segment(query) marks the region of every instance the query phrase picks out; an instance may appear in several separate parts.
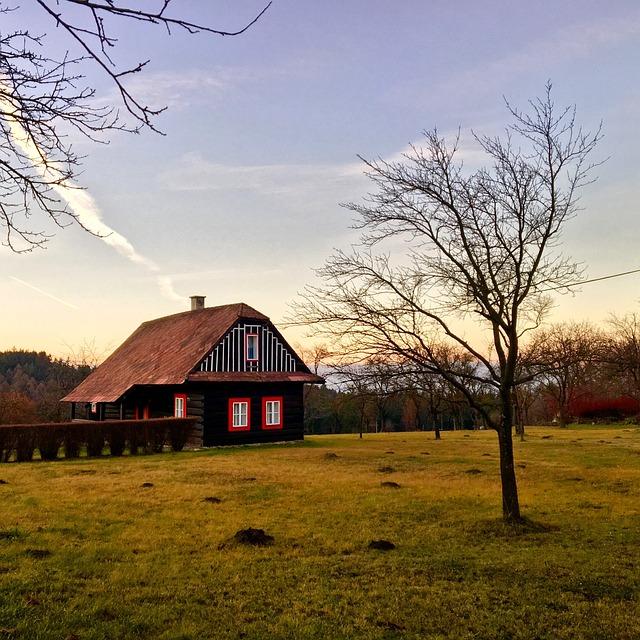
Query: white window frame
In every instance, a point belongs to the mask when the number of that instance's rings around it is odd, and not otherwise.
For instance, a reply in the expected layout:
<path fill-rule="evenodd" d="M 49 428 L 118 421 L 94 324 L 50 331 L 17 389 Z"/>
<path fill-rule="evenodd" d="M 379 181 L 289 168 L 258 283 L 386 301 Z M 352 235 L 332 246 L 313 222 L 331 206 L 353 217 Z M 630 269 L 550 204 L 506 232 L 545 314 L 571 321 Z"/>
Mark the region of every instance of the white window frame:
<path fill-rule="evenodd" d="M 281 424 L 281 406 L 282 404 L 280 400 L 268 400 L 265 404 L 266 411 L 265 422 L 266 426 L 276 426 Z"/>
<path fill-rule="evenodd" d="M 232 401 L 232 420 L 231 427 L 237 429 L 249 427 L 249 402 L 245 400 Z"/>
<path fill-rule="evenodd" d="M 259 335 L 256 333 L 246 333 L 245 352 L 245 360 L 249 362 L 257 362 L 259 359 L 258 349 L 259 347 Z M 254 342 L 253 357 L 249 357 L 249 343 L 251 339 Z"/>
<path fill-rule="evenodd" d="M 183 394 L 176 394 L 174 397 L 174 417 L 181 418 L 186 417 L 186 396 Z"/>
<path fill-rule="evenodd" d="M 262 429 L 283 429 L 283 398 L 279 396 L 262 397 Z"/>

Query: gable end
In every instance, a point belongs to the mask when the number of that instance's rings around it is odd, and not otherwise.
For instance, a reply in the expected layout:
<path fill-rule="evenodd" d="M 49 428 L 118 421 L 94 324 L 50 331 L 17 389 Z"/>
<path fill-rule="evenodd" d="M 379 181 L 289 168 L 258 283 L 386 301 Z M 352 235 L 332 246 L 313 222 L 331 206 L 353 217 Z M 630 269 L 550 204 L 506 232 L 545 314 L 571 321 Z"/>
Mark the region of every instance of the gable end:
<path fill-rule="evenodd" d="M 241 320 L 233 326 L 214 348 L 207 354 L 193 370 L 195 372 L 288 372 L 307 371 L 306 367 L 275 329 L 269 324 Z M 256 339 L 249 336 L 257 336 L 257 354 L 247 354 L 247 347 L 248 340 L 252 340 L 252 350 Z"/>

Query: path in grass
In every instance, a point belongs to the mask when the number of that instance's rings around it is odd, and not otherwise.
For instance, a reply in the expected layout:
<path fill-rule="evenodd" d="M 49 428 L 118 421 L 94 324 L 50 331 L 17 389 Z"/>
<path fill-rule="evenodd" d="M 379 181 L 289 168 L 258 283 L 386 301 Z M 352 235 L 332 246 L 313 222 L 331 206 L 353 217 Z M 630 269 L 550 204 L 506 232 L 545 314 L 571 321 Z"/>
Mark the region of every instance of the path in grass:
<path fill-rule="evenodd" d="M 640 638 L 640 429 L 531 429 L 525 443 L 515 443 L 521 498 L 525 514 L 551 530 L 514 536 L 499 523 L 500 501 L 496 438 L 491 432 L 445 432 L 439 443 L 428 433 L 310 437 L 304 444 L 223 449 L 157 456 L 0 465 L 0 541 L 0 638 L 58 639 L 353 638 L 607 638 L 632 639 Z M 245 528 L 264 529 L 275 541 L 265 547 L 246 547 L 231 540 L 235 532 Z M 389 540 L 397 546 L 389 552 L 367 549 L 372 540 Z"/>

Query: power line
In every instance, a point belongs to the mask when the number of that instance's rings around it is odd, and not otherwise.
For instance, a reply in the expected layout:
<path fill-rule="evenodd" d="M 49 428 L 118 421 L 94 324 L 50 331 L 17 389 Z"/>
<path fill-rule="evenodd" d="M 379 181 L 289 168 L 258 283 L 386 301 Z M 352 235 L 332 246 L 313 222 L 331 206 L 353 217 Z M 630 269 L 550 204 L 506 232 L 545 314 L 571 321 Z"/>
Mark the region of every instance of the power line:
<path fill-rule="evenodd" d="M 640 273 L 640 268 L 631 270 L 594 278 L 581 281 L 568 285 L 564 285 L 548 288 L 542 291 L 551 291 L 561 289 L 569 289 L 578 285 L 587 284 L 619 277 L 633 274 Z"/>

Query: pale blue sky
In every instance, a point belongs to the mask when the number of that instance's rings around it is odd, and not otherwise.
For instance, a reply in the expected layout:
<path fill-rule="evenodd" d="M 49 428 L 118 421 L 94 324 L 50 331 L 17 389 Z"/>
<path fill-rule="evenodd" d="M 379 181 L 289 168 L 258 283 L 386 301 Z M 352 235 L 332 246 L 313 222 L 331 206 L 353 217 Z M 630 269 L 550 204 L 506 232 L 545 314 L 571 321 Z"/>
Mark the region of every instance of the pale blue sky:
<path fill-rule="evenodd" d="M 18 256 L 0 248 L 0 349 L 15 347 L 45 349 L 60 355 L 86 340 L 95 340 L 100 351 L 115 347 L 143 320 L 187 309 L 189 294 L 205 294 L 209 305 L 243 300 L 279 321 L 290 302 L 334 248 L 350 243 L 350 215 L 338 203 L 359 198 L 368 190 L 355 154 L 390 157 L 420 139 L 420 131 L 436 126 L 443 132 L 498 132 L 507 119 L 502 96 L 519 105 L 542 92 L 548 78 L 553 82 L 558 103 L 577 103 L 579 120 L 592 129 L 603 119 L 605 135 L 597 154 L 611 159 L 598 171 L 599 181 L 584 192 L 585 212 L 569 225 L 565 238 L 566 252 L 587 264 L 589 277 L 640 267 L 640 228 L 637 203 L 640 197 L 640 7 L 637 2 L 417 2 L 277 0 L 256 27 L 238 39 L 173 34 L 143 26 L 119 28 L 118 60 L 153 59 L 145 73 L 132 79 L 132 87 L 155 103 L 171 107 L 157 122 L 167 135 L 114 136 L 110 145 L 97 147 L 81 141 L 77 147 L 88 155 L 81 179 L 107 224 L 125 237 L 139 254 L 156 264 L 157 272 L 128 259 L 100 240 L 72 227 L 58 233 L 46 250 Z M 640 299 L 638 275 L 585 288 L 577 296 L 558 299 L 553 318 L 579 317 L 602 321 L 611 312 L 637 310 Z M 201 21 L 228 28 L 238 27 L 262 7 L 261 2 L 175 0 L 175 8 Z M 61 45 L 60 34 L 25 0 L 23 8 L 2 22 L 27 20 L 35 31 L 48 31 L 55 46 Z M 166 275 L 184 302 L 171 297 L 157 280 Z M 100 100 L 108 100 L 114 91 L 98 77 Z"/>

